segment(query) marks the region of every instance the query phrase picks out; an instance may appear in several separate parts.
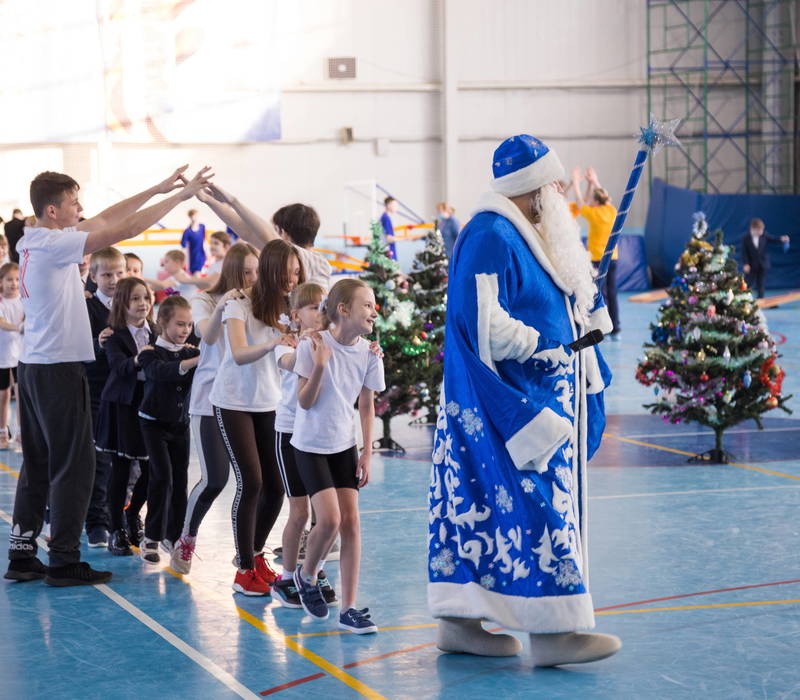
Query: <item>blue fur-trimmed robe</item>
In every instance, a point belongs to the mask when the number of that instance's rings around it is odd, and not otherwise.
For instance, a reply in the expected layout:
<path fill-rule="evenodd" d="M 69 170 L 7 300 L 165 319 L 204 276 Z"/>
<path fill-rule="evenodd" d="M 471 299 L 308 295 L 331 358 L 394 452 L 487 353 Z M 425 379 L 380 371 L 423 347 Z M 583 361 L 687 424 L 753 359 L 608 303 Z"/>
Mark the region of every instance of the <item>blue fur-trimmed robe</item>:
<path fill-rule="evenodd" d="M 435 434 L 429 505 L 429 606 L 434 617 L 484 618 L 510 629 L 539 633 L 585 630 L 594 627 L 593 605 L 587 587 L 586 514 L 586 466 L 599 445 L 605 422 L 602 390 L 610 383 L 610 372 L 595 346 L 575 354 L 565 346 L 592 328 L 611 329 L 605 307 L 597 308 L 584 326 L 577 321 L 573 299 L 544 254 L 539 235 L 514 204 L 504 196 L 488 192 L 479 203 L 478 211 L 459 236 L 450 270 L 447 311 L 444 380 Z"/>

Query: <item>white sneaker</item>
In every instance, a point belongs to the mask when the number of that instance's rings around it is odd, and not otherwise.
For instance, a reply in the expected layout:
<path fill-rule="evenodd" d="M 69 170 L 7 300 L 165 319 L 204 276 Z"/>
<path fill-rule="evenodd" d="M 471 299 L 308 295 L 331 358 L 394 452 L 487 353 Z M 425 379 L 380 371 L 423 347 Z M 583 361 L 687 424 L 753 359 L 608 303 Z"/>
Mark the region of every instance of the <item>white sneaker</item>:
<path fill-rule="evenodd" d="M 178 541 L 172 551 L 170 562 L 171 568 L 178 573 L 183 574 L 189 574 L 196 543 L 196 537 L 192 537 L 188 535 L 183 535 Z"/>

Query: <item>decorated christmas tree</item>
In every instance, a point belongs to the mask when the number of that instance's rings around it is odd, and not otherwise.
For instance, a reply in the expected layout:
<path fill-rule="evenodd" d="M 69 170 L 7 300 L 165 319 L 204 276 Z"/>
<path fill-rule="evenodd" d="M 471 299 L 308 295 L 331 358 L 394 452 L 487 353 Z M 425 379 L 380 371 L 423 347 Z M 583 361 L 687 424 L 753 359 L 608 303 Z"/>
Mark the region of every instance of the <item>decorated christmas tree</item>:
<path fill-rule="evenodd" d="M 410 413 L 415 407 L 419 399 L 417 387 L 420 383 L 421 369 L 430 344 L 421 339 L 422 323 L 413 301 L 408 297 L 408 283 L 403 277 L 398 263 L 389 257 L 386 246 L 382 239 L 382 229 L 378 223 L 373 223 L 371 240 L 366 257 L 368 267 L 361 277 L 374 290 L 378 315 L 376 320 L 374 337 L 380 344 L 384 354 L 384 366 L 387 389 L 376 399 L 376 414 L 383 422 L 383 437 L 377 441 L 378 448 L 404 452 L 403 448 L 391 438 L 391 420 L 394 416 Z"/>
<path fill-rule="evenodd" d="M 676 272 L 666 300 L 660 308 L 657 323 L 651 324 L 652 342 L 645 344 L 645 354 L 636 371 L 637 380 L 647 386 L 653 386 L 656 396 L 655 402 L 644 406 L 670 423 L 695 422 L 713 429 L 715 433 L 715 448 L 696 458 L 713 462 L 727 462 L 731 456 L 723 450 L 723 431 L 745 420 L 752 418 L 761 429 L 761 415 L 777 407 L 791 413 L 785 404 L 790 397 L 781 394 L 784 372 L 777 363 L 778 354 L 764 317 L 730 255 L 731 247 L 723 245 L 722 231 L 709 235 L 704 214 L 698 212 L 688 245 L 675 267 Z"/>
<path fill-rule="evenodd" d="M 419 395 L 419 406 L 427 409 L 427 421 L 432 422 L 436 415 L 439 388 L 443 378 L 443 359 L 446 303 L 447 299 L 448 261 L 441 235 L 435 227 L 425 239 L 425 246 L 415 255 L 410 276 L 411 293 L 423 323 L 423 329 L 420 333 L 420 338 L 428 343 L 428 348 L 425 354 L 425 362 L 421 369 L 423 377 L 417 387 Z"/>

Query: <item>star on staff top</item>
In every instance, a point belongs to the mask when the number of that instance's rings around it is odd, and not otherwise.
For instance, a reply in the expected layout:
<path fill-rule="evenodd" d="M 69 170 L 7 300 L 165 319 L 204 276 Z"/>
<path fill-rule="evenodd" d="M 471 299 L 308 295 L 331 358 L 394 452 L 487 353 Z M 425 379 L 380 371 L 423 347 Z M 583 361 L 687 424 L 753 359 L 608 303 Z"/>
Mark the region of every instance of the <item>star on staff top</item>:
<path fill-rule="evenodd" d="M 652 113 L 647 127 L 640 127 L 640 131 L 639 142 L 646 146 L 655 156 L 664 146 L 679 146 L 680 142 L 674 134 L 681 122 L 681 118 L 662 121 L 657 121 Z"/>

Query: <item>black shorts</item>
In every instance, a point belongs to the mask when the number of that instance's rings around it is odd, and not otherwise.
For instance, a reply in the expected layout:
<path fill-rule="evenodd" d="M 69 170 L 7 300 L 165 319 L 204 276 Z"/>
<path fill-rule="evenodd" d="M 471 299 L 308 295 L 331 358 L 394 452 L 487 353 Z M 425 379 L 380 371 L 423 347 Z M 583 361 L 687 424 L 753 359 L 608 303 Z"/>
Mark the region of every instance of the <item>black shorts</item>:
<path fill-rule="evenodd" d="M 293 433 L 283 433 L 275 431 L 275 452 L 281 478 L 286 495 L 293 498 L 304 497 L 308 495 L 297 468 L 295 457 L 296 450 L 289 444 Z"/>
<path fill-rule="evenodd" d="M 356 476 L 356 470 L 358 462 L 357 450 L 355 446 L 334 454 L 321 454 L 305 452 L 295 449 L 295 459 L 297 468 L 308 495 L 312 496 L 318 492 L 330 488 L 345 488 L 358 489 L 358 480 Z"/>
<path fill-rule="evenodd" d="M 0 368 L 0 390 L 6 390 L 10 388 L 11 384 L 11 377 L 13 374 L 14 383 L 17 384 L 17 366 L 12 368 Z"/>

